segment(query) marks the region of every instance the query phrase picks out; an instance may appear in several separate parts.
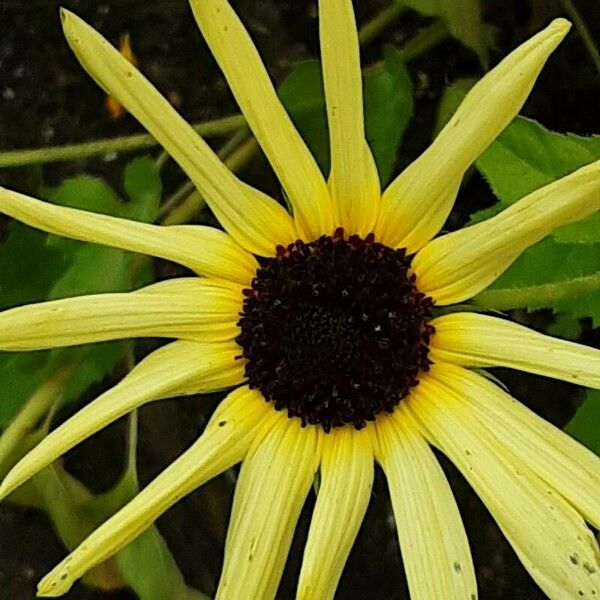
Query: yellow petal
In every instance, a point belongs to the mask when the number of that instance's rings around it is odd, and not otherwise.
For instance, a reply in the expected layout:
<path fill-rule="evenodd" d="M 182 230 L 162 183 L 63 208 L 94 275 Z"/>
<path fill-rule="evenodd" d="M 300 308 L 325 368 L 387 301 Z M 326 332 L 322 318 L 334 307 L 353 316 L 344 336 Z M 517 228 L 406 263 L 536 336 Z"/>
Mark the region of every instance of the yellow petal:
<path fill-rule="evenodd" d="M 543 479 L 558 491 L 597 528 L 600 524 L 600 458 L 563 432 L 541 418 L 489 381 L 477 374 L 453 365 L 439 364 L 432 369 L 431 376 L 454 393 L 452 408 L 458 414 L 471 415 L 486 428 L 502 451 L 525 463 Z"/>
<path fill-rule="evenodd" d="M 554 600 L 572 600 L 580 597 L 591 598 L 600 594 L 600 552 L 597 542 L 580 515 L 566 500 L 526 465 L 505 451 L 479 422 L 475 414 L 455 410 L 455 393 L 430 377 L 423 377 L 411 395 L 410 408 L 418 418 L 433 443 L 441 449 L 457 466 L 486 505 L 529 573 L 546 594 Z"/>
<path fill-rule="evenodd" d="M 325 181 L 315 161 L 279 100 L 271 80 L 253 43 L 242 23 L 226 0 L 190 0 L 192 10 L 203 35 L 225 76 L 237 102 L 283 187 L 292 206 L 299 234 L 305 239 L 314 239 L 323 234 L 330 234 L 334 226 L 331 202 Z"/>
<path fill-rule="evenodd" d="M 275 419 L 267 424 L 254 443 L 242 465 L 235 493 L 231 519 L 227 536 L 223 569 L 215 600 L 238 600 L 245 598 L 256 600 L 272 600 L 275 596 L 299 515 L 312 482 L 319 463 L 318 433 L 315 427 L 302 428 L 297 420 L 290 419 L 283 413 L 278 412 Z"/>
<path fill-rule="evenodd" d="M 184 265 L 199 274 L 232 280 L 247 285 L 254 276 L 258 265 L 253 256 L 244 250 L 225 233 L 211 227 L 195 225 L 181 226 L 159 226 L 51 204 L 0 187 L 0 212 L 31 226 L 53 234 L 162 258 Z"/>
<path fill-rule="evenodd" d="M 251 252 L 267 256 L 272 255 L 277 244 L 285 244 L 295 240 L 297 236 L 291 219 L 283 207 L 264 194 L 242 183 L 228 169 L 204 141 L 144 76 L 98 33 L 77 16 L 65 9 L 61 9 L 63 27 L 68 43 L 82 65 L 101 87 L 135 116 L 180 165 L 201 193 L 223 226 L 240 245 Z"/>
<path fill-rule="evenodd" d="M 40 581 L 38 588 L 38 596 L 55 596 L 65 594 L 75 581 L 90 569 L 118 552 L 150 526 L 158 517 L 173 505 L 205 482 L 218 475 L 243 459 L 254 438 L 257 429 L 273 409 L 258 393 L 243 387 L 232 392 L 218 407 L 200 438 L 187 450 L 141 491 L 131 501 L 99 527 L 68 556 Z"/>
<path fill-rule="evenodd" d="M 243 381 L 243 363 L 235 358 L 239 353 L 239 346 L 233 342 L 208 344 L 186 341 L 177 341 L 158 349 L 143 360 L 119 383 L 86 406 L 48 435 L 10 471 L 0 486 L 0 499 L 5 497 L 28 479 L 85 439 L 120 417 L 149 402 L 169 397 L 214 391 L 236 385 Z"/>
<path fill-rule="evenodd" d="M 521 45 L 479 81 L 469 92 L 453 116 L 428 149 L 413 163 L 385 190 L 382 200 L 382 208 L 376 231 L 378 238 L 388 245 L 407 248 L 411 253 L 420 249 L 439 232 L 452 208 L 462 177 L 467 169 L 519 112 L 547 59 L 570 29 L 570 23 L 564 19 L 556 19 L 545 29 Z"/>
<path fill-rule="evenodd" d="M 380 185 L 376 166 L 370 149 L 365 138 L 363 111 L 363 94 L 358 37 L 355 18 L 351 0 L 319 0 L 320 39 L 324 86 L 327 109 L 330 142 L 331 168 L 329 183 L 338 223 L 350 234 L 357 233 L 364 236 L 373 231 L 378 214 L 380 199 Z"/>
<path fill-rule="evenodd" d="M 421 434 L 417 425 L 409 412 L 401 405 L 395 411 L 393 416 L 382 416 L 376 422 L 377 444 L 377 458 L 385 473 L 390 491 L 403 561 L 412 600 L 463 600 L 476 598 L 477 587 L 470 549 L 462 521 L 454 497 L 441 467 Z"/>
<path fill-rule="evenodd" d="M 600 207 L 600 160 L 581 168 L 573 173 L 534 192 L 507 208 L 499 214 L 483 222 L 440 237 L 432 241 L 416 255 L 413 264 L 419 290 L 431 296 L 441 305 L 461 302 L 472 297 L 486 287 L 502 274 L 525 249 L 539 241 L 558 227 L 577 221 L 596 212 Z"/>
<path fill-rule="evenodd" d="M 108 293 L 76 297 L 18 307 L 0 313 L 0 350 L 10 351 L 37 350 L 118 339 L 141 337 L 161 337 L 191 339 L 205 342 L 231 340 L 240 332 L 236 324 L 242 305 L 242 286 L 220 280 L 192 278 L 180 278 L 151 285 L 135 292 L 123 293 Z"/>
<path fill-rule="evenodd" d="M 374 472 L 374 461 L 370 429 L 358 431 L 349 426 L 335 429 L 329 434 L 321 433 L 322 462 L 320 470 L 321 478 L 315 507 L 304 553 L 298 587 L 297 600 L 327 600 L 333 598 L 343 569 L 361 524 L 370 499 Z"/>
<path fill-rule="evenodd" d="M 490 367 L 499 366 L 517 369 L 542 375 L 593 388 L 600 389 L 600 350 L 582 345 L 549 337 L 512 322 L 492 316 L 474 313 L 454 313 L 434 319 L 431 323 L 436 330 L 430 344 L 433 359 L 469 367 Z"/>

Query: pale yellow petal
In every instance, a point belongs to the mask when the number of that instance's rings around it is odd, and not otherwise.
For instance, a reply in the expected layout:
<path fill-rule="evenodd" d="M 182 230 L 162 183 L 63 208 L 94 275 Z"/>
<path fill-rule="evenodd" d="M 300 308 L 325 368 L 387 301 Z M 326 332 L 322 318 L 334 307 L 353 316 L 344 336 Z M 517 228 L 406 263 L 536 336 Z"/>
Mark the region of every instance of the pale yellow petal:
<path fill-rule="evenodd" d="M 325 181 L 315 161 L 278 98 L 272 82 L 252 41 L 243 25 L 226 0 L 190 0 L 194 15 L 203 35 L 226 78 L 236 100 L 280 181 L 293 209 L 298 232 L 303 239 L 314 239 L 323 234 L 330 234 L 334 226 L 331 202 Z"/>
<path fill-rule="evenodd" d="M 163 513 L 181 499 L 201 485 L 242 460 L 253 441 L 257 430 L 273 409 L 259 393 L 243 387 L 234 391 L 219 405 L 200 438 L 120 510 L 100 526 L 67 557 L 39 582 L 38 595 L 47 597 L 61 595 L 67 592 L 75 581 L 90 569 L 118 552 L 144 531 Z"/>
<path fill-rule="evenodd" d="M 223 569 L 216 597 L 217 600 L 239 600 L 246 597 L 255 600 L 272 600 L 275 596 L 299 515 L 313 480 L 319 461 L 318 431 L 312 426 L 302 428 L 298 420 L 289 418 L 284 413 L 276 412 L 277 418 L 265 426 L 261 435 L 257 437 L 242 466 L 235 493 L 231 519 L 227 536 Z"/>
<path fill-rule="evenodd" d="M 37 350 L 111 340 L 141 337 L 161 337 L 197 340 L 205 342 L 231 340 L 240 332 L 236 324 L 242 307 L 242 286 L 222 280 L 191 278 L 180 278 L 151 285 L 138 291 L 126 293 L 109 293 L 75 297 L 17 307 L 0 313 L 0 350 L 9 351 Z"/>
<path fill-rule="evenodd" d="M 417 285 L 420 291 L 429 295 L 440 304 L 445 305 L 465 301 L 484 289 L 506 270 L 525 249 L 539 241 L 558 227 L 577 221 L 596 212 L 600 207 L 600 160 L 581 168 L 573 173 L 534 192 L 507 208 L 499 214 L 485 221 L 440 237 L 432 241 L 417 254 L 413 262 L 413 269 L 417 277 Z"/>
<path fill-rule="evenodd" d="M 376 421 L 377 443 L 377 459 L 385 473 L 390 491 L 401 551 L 412 600 L 430 600 L 436 598 L 447 600 L 468 600 L 477 598 L 477 587 L 470 549 L 460 514 L 445 475 L 410 413 L 402 405 L 397 408 L 392 416 L 382 416 Z"/>
<path fill-rule="evenodd" d="M 575 508 L 524 463 L 505 451 L 479 422 L 476 415 L 455 410 L 455 393 L 430 377 L 423 377 L 411 396 L 409 406 L 425 429 L 432 443 L 439 447 L 457 466 L 486 505 L 529 573 L 546 594 L 553 600 L 572 600 L 580 597 L 589 598 L 600 595 L 600 551 L 595 537 Z"/>
<path fill-rule="evenodd" d="M 237 385 L 243 381 L 243 362 L 235 359 L 239 352 L 239 346 L 233 342 L 206 344 L 188 341 L 177 341 L 158 349 L 143 360 L 119 383 L 86 406 L 48 435 L 11 470 L 0 485 L 0 500 L 43 468 L 51 463 L 77 444 L 125 414 L 149 402 L 169 397 L 214 391 Z"/>
<path fill-rule="evenodd" d="M 362 522 L 370 499 L 374 473 L 374 460 L 372 444 L 372 428 L 358 431 L 349 426 L 341 428 L 334 428 L 328 435 L 321 431 L 322 462 L 320 484 L 303 558 L 297 593 L 297 600 L 328 600 L 333 598 L 344 566 Z"/>
<path fill-rule="evenodd" d="M 48 203 L 0 187 L 0 212 L 31 226 L 49 233 L 166 259 L 184 265 L 199 274 L 227 279 L 248 285 L 255 273 L 258 265 L 253 256 L 243 249 L 228 235 L 214 228 L 196 225 L 178 226 L 158 226 Z"/>
<path fill-rule="evenodd" d="M 593 388 L 600 389 L 600 350 L 594 348 L 547 336 L 507 320 L 492 316 L 475 313 L 454 313 L 434 319 L 431 323 L 437 331 L 431 338 L 430 347 L 433 359 L 469 367 L 492 367 L 499 366 L 517 369 Z"/>
<path fill-rule="evenodd" d="M 98 33 L 77 16 L 65 9 L 61 9 L 63 27 L 68 43 L 82 65 L 101 87 L 135 116 L 180 165 L 201 193 L 223 226 L 240 245 L 251 252 L 267 256 L 272 255 L 277 244 L 285 244 L 295 240 L 297 236 L 291 219 L 283 207 L 264 194 L 242 183 L 222 162 L 206 143 L 144 76 Z"/>
<path fill-rule="evenodd" d="M 549 56 L 569 31 L 570 23 L 564 19 L 556 19 L 546 28 L 517 48 L 477 83 L 469 92 L 453 116 L 428 149 L 389 185 L 382 198 L 382 208 L 376 231 L 378 238 L 388 245 L 407 248 L 411 253 L 420 249 L 439 232 L 451 210 L 462 178 L 468 168 L 518 113 L 531 90 L 537 77 Z"/>
<path fill-rule="evenodd" d="M 363 90 L 358 37 L 355 18 L 351 0 L 319 0 L 319 16 L 321 56 L 329 131 L 331 166 L 329 184 L 337 218 L 336 225 L 342 226 L 348 234 L 358 233 L 363 237 L 373 231 L 379 210 L 380 198 L 380 185 L 376 166 L 370 149 L 365 138 L 363 110 Z"/>
<path fill-rule="evenodd" d="M 596 527 L 600 527 L 600 458 L 559 429 L 545 421 L 491 382 L 477 374 L 453 365 L 439 364 L 432 369 L 431 377 L 454 393 L 451 406 L 459 419 L 461 415 L 470 415 L 486 428 L 504 453 L 513 455 L 519 460 L 525 463 L 543 479 L 556 489 Z"/>

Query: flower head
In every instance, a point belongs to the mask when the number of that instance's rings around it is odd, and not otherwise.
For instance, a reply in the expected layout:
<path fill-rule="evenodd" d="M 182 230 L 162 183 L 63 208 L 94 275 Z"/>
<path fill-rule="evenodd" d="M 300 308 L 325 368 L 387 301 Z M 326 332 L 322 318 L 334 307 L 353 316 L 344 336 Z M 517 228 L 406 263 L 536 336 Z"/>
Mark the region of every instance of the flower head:
<path fill-rule="evenodd" d="M 596 212 L 600 205 L 600 162 L 589 165 L 533 193 L 487 221 L 435 239 L 451 209 L 464 172 L 519 111 L 543 65 L 570 27 L 560 18 L 514 51 L 472 89 L 434 143 L 382 192 L 364 130 L 358 41 L 351 0 L 319 0 L 321 52 L 330 138 L 331 170 L 326 181 L 280 102 L 251 39 L 226 0 L 191 0 L 194 15 L 238 102 L 283 187 L 292 212 L 230 173 L 208 146 L 131 64 L 76 15 L 61 11 L 66 38 L 85 69 L 162 143 L 201 191 L 226 232 L 203 226 L 156 226 L 50 205 L 8 190 L 0 190 L 0 211 L 45 231 L 176 261 L 201 275 L 159 283 L 131 293 L 80 297 L 16 308 L 0 314 L 0 349 L 31 350 L 120 338 L 155 336 L 177 339 L 149 355 L 120 382 L 51 433 L 15 466 L 0 486 L 3 497 L 89 435 L 142 404 L 162 398 L 236 387 L 222 402 L 198 440 L 128 504 L 93 533 L 39 584 L 40 595 L 61 596 L 83 572 L 117 552 L 185 494 L 241 461 L 217 598 L 274 598 L 298 517 L 317 470 L 321 479 L 299 579 L 298 599 L 331 599 L 369 501 L 375 460 L 382 466 L 388 481 L 412 599 L 473 599 L 478 594 L 468 542 L 454 498 L 430 446 L 436 446 L 454 462 L 481 497 L 530 573 L 551 599 L 600 596 L 599 549 L 586 521 L 600 527 L 600 461 L 568 436 L 542 420 L 470 367 L 507 366 L 600 389 L 600 351 L 547 337 L 494 316 L 457 312 L 433 319 L 431 305 L 446 306 L 469 299 L 497 278 L 523 251 L 556 228 Z"/>

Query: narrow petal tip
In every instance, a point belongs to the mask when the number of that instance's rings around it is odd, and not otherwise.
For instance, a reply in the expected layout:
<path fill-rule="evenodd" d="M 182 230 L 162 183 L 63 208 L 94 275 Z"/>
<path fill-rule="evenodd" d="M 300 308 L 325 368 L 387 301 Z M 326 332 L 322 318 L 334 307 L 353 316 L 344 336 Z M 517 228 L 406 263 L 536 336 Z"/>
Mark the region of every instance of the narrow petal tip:
<path fill-rule="evenodd" d="M 75 18 L 76 16 L 73 12 L 68 9 L 64 7 L 60 7 L 59 9 L 60 19 L 64 29 L 68 24 L 69 20 Z"/>
<path fill-rule="evenodd" d="M 81 20 L 78 16 L 69 10 L 63 7 L 60 7 L 59 11 L 64 35 L 69 42 L 76 42 L 78 41 L 76 36 L 77 26 Z"/>
<path fill-rule="evenodd" d="M 4 478 L 0 483 L 0 503 L 5 499 L 24 482 L 18 480 L 18 479 L 13 472 L 14 468 L 8 472 Z"/>
<path fill-rule="evenodd" d="M 2 502 L 23 484 L 28 479 L 23 479 L 20 475 L 19 470 L 15 470 L 13 467 L 6 475 L 0 484 L 0 502 Z"/>
<path fill-rule="evenodd" d="M 572 26 L 572 23 L 568 19 L 560 17 L 555 19 L 550 23 L 549 28 L 554 30 L 558 33 L 562 34 L 563 37 L 568 33 Z"/>
<path fill-rule="evenodd" d="M 58 597 L 67 593 L 72 586 L 73 582 L 68 576 L 67 572 L 63 570 L 59 571 L 52 571 L 39 582 L 37 589 L 37 597 Z"/>

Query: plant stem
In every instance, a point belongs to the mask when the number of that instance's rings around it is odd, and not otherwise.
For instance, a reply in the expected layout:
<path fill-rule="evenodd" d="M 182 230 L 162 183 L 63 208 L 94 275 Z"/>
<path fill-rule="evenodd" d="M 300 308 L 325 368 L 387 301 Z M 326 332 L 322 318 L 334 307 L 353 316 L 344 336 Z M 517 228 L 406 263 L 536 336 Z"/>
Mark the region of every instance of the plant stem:
<path fill-rule="evenodd" d="M 128 152 L 155 147 L 159 143 L 149 134 L 138 134 L 135 135 L 53 147 L 0 152 L 0 167 L 10 167 L 75 160 L 113 152 Z M 206 137 L 214 137 L 229 134 L 245 126 L 245 118 L 241 115 L 234 115 L 215 120 L 200 122 L 192 125 L 199 134 Z"/>
<path fill-rule="evenodd" d="M 380 35 L 384 29 L 391 25 L 391 23 L 405 12 L 407 8 L 397 1 L 393 0 L 390 5 L 382 10 L 369 21 L 360 28 L 358 34 L 360 45 L 367 45 Z"/>
<path fill-rule="evenodd" d="M 167 197 L 160 207 L 159 211 L 158 220 L 161 221 L 167 217 L 183 200 L 187 196 L 194 191 L 195 187 L 193 183 L 188 180 Z M 235 132 L 220 149 L 217 156 L 223 160 L 227 159 L 250 135 L 248 129 L 244 127 Z"/>
<path fill-rule="evenodd" d="M 164 224 L 169 220 L 170 216 L 184 200 L 184 199 L 196 189 L 192 181 L 188 180 L 180 186 L 171 194 L 169 196 L 160 207 L 158 220 Z"/>
<path fill-rule="evenodd" d="M 190 222 L 204 206 L 205 200 L 197 190 L 195 190 L 191 181 L 181 187 L 176 193 L 178 196 L 178 201 L 186 192 L 190 192 L 181 203 L 173 206 L 164 216 L 161 221 L 161 225 L 172 225 L 186 223 Z M 232 171 L 237 171 L 253 157 L 259 146 L 254 138 L 250 137 L 234 151 L 224 160 L 225 165 Z M 169 202 L 173 202 L 170 198 Z"/>
<path fill-rule="evenodd" d="M 406 63 L 414 59 L 430 50 L 446 39 L 448 32 L 444 23 L 440 20 L 436 20 L 430 25 L 420 31 L 403 45 L 401 49 L 402 57 Z"/>
<path fill-rule="evenodd" d="M 399 49 L 402 60 L 406 63 L 417 58 L 421 55 L 427 52 L 446 39 L 448 32 L 442 21 L 436 21 L 419 32 Z M 380 60 L 362 68 L 363 74 L 378 72 L 384 67 L 384 60 Z"/>
<path fill-rule="evenodd" d="M 0 437 L 0 477 L 4 476 L 8 470 L 14 466 L 12 459 L 16 458 L 14 454 L 22 451 L 24 440 L 28 435 L 33 433 L 46 415 L 51 411 L 53 406 L 61 396 L 64 384 L 70 378 L 79 361 L 74 359 L 67 363 L 50 378 L 41 384 L 38 389 L 34 392 L 10 423 Z"/>
<path fill-rule="evenodd" d="M 600 274 L 596 273 L 590 275 L 578 277 L 567 281 L 535 285 L 521 288 L 493 289 L 482 292 L 475 297 L 474 301 L 478 304 L 492 309 L 505 310 L 516 308 L 541 308 L 546 307 L 557 301 L 587 293 L 596 293 L 600 286 Z"/>
<path fill-rule="evenodd" d="M 586 48 L 599 74 L 600 72 L 600 52 L 591 34 L 573 1 L 571 0 L 561 0 L 562 5 L 572 20 L 581 37 L 582 41 Z"/>

